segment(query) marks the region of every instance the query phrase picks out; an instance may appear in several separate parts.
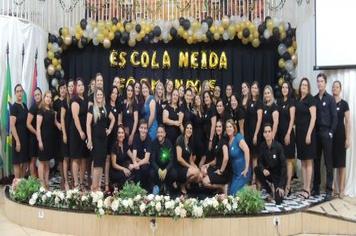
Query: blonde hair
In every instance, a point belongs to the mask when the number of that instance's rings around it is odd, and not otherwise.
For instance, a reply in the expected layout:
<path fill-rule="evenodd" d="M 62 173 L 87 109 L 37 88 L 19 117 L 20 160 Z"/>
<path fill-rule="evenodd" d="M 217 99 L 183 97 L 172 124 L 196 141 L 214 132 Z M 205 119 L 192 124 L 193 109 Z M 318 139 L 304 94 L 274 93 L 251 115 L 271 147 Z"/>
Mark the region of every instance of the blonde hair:
<path fill-rule="evenodd" d="M 274 93 L 272 87 L 270 85 L 266 85 L 264 88 L 263 93 L 263 103 L 266 104 L 266 102 L 264 94 L 265 91 L 268 90 L 270 91 L 272 97 L 272 101 L 270 102 L 274 103 L 275 101 Z"/>
<path fill-rule="evenodd" d="M 51 100 L 52 98 L 51 104 L 49 106 L 50 109 L 52 109 L 53 102 L 53 98 L 52 93 L 50 90 L 47 90 L 43 95 L 42 101 L 41 102 L 39 106 L 40 109 L 45 109 L 45 99 L 46 95 L 50 94 L 51 96 Z"/>
<path fill-rule="evenodd" d="M 101 91 L 103 94 L 103 100 L 102 105 L 104 112 L 105 116 L 107 115 L 107 111 L 105 107 L 105 98 L 103 90 L 104 89 L 98 88 L 94 91 L 94 96 L 93 111 L 94 123 L 95 123 L 100 119 L 102 114 L 101 113 L 99 110 L 99 108 L 96 98 L 98 91 Z"/>
<path fill-rule="evenodd" d="M 228 123 L 231 124 L 233 126 L 234 130 L 234 135 L 236 135 L 238 131 L 237 126 L 234 121 L 233 119 L 228 119 L 225 123 L 225 127 Z M 225 129 L 226 131 L 226 126 Z"/>
<path fill-rule="evenodd" d="M 159 86 L 161 86 L 162 90 L 162 101 L 165 101 L 166 100 L 165 93 L 165 88 L 162 82 L 160 81 L 158 81 L 155 87 L 155 91 L 154 94 L 156 102 L 159 98 L 158 99 L 157 88 Z"/>

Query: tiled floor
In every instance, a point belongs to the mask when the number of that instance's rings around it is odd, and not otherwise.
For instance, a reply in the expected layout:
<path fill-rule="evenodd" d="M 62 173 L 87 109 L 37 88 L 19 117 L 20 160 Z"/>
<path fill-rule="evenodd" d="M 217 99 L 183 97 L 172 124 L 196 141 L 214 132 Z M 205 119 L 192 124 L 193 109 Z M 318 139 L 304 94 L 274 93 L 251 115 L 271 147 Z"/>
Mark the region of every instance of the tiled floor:
<path fill-rule="evenodd" d="M 4 208 L 4 194 L 3 187 L 0 187 L 0 235 L 3 236 L 53 236 L 62 235 L 60 234 L 56 234 L 37 230 L 21 226 L 13 223 L 8 220 L 5 215 Z"/>

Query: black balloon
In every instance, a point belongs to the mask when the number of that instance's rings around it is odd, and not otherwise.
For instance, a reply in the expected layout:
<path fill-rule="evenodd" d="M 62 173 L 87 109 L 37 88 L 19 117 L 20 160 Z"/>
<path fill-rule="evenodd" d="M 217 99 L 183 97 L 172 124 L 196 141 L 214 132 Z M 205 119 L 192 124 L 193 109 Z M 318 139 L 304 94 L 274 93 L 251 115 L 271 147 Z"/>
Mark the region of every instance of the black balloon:
<path fill-rule="evenodd" d="M 290 60 L 291 58 L 291 54 L 290 56 L 289 52 L 285 52 L 282 56 L 282 57 L 286 62 L 286 60 Z"/>
<path fill-rule="evenodd" d="M 274 27 L 272 33 L 273 33 L 273 37 L 276 39 L 279 39 L 280 36 L 279 29 L 278 27 Z"/>
<path fill-rule="evenodd" d="M 209 29 L 206 33 L 206 35 L 209 40 L 209 41 L 213 40 L 213 34 Z"/>
<path fill-rule="evenodd" d="M 112 23 L 116 25 L 118 23 L 118 19 L 115 17 L 112 18 Z"/>
<path fill-rule="evenodd" d="M 82 37 L 81 40 L 82 45 L 84 46 L 88 43 L 88 39 L 86 37 Z"/>
<path fill-rule="evenodd" d="M 148 36 L 151 41 L 154 37 L 154 33 L 152 31 L 148 33 Z"/>
<path fill-rule="evenodd" d="M 285 45 L 288 47 L 292 46 L 293 42 L 292 38 L 291 37 L 287 37 L 284 41 Z"/>
<path fill-rule="evenodd" d="M 57 70 L 56 69 L 54 76 L 55 78 L 60 79 L 61 79 L 61 72 Z"/>
<path fill-rule="evenodd" d="M 61 57 L 61 53 L 60 52 L 56 52 L 55 51 L 54 56 L 56 59 L 60 59 Z"/>
<path fill-rule="evenodd" d="M 184 17 L 180 17 L 179 19 L 179 23 L 182 27 L 183 25 L 184 20 L 185 21 Z"/>
<path fill-rule="evenodd" d="M 129 33 L 125 31 L 123 33 L 122 31 L 122 36 L 120 40 L 120 41 L 123 40 L 124 42 L 128 41 L 129 37 Z"/>
<path fill-rule="evenodd" d="M 293 37 L 293 31 L 290 27 L 286 32 L 288 37 Z"/>
<path fill-rule="evenodd" d="M 121 32 L 120 31 L 116 31 L 115 34 L 114 40 L 118 41 L 119 40 L 121 36 Z"/>
<path fill-rule="evenodd" d="M 144 36 L 144 39 L 143 39 L 146 44 L 147 42 L 147 45 L 150 41 L 149 36 L 148 35 Z"/>
<path fill-rule="evenodd" d="M 76 37 L 74 36 L 72 36 L 72 44 L 75 45 L 76 45 L 78 41 Z"/>
<path fill-rule="evenodd" d="M 210 29 L 211 25 L 212 27 L 213 21 L 212 17 L 209 16 L 205 19 Z"/>
<path fill-rule="evenodd" d="M 63 38 L 62 37 L 58 37 L 58 45 L 61 46 L 63 45 Z"/>
<path fill-rule="evenodd" d="M 188 30 L 190 28 L 191 24 L 189 20 L 188 19 L 183 22 L 183 26 L 184 30 Z"/>
<path fill-rule="evenodd" d="M 87 24 L 87 20 L 86 19 L 82 19 L 80 22 L 80 26 L 84 31 L 86 28 Z"/>
<path fill-rule="evenodd" d="M 62 35 L 62 29 L 64 28 L 60 27 L 59 30 L 59 35 Z"/>
<path fill-rule="evenodd" d="M 266 16 L 265 19 L 265 21 L 272 19 L 270 16 Z"/>
<path fill-rule="evenodd" d="M 177 31 L 173 26 L 170 30 L 170 34 L 174 39 L 177 35 Z"/>
<path fill-rule="evenodd" d="M 153 32 L 154 36 L 159 37 L 161 34 L 161 28 L 159 26 L 155 26 L 153 30 Z"/>
<path fill-rule="evenodd" d="M 248 38 L 250 35 L 250 30 L 248 28 L 244 28 L 246 29 L 243 29 L 243 36 L 244 38 Z"/>
<path fill-rule="evenodd" d="M 50 43 L 54 43 L 57 42 L 57 37 L 55 35 L 51 34 L 50 33 L 48 39 Z"/>
<path fill-rule="evenodd" d="M 45 58 L 44 61 L 45 67 L 47 67 L 51 64 L 51 60 L 49 58 Z"/>
<path fill-rule="evenodd" d="M 266 28 L 262 25 L 264 24 L 260 24 L 258 27 L 258 31 L 260 35 L 264 33 L 265 29 Z"/>
<path fill-rule="evenodd" d="M 135 29 L 137 33 L 140 33 L 141 29 L 141 25 L 140 24 L 136 24 Z"/>
<path fill-rule="evenodd" d="M 287 72 L 284 76 L 285 81 L 286 81 L 290 82 L 292 78 L 290 74 L 288 73 Z"/>

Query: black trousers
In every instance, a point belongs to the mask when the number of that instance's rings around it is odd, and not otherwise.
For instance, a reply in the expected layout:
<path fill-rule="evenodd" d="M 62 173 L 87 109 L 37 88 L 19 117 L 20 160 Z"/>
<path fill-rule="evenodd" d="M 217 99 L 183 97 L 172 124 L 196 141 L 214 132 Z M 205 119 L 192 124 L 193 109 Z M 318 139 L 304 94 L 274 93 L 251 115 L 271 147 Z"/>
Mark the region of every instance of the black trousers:
<path fill-rule="evenodd" d="M 150 174 L 150 164 L 140 165 L 140 169 L 136 170 L 133 170 L 134 182 L 136 183 L 140 183 L 141 186 L 145 189 L 150 192 L 152 187 L 150 183 L 150 178 L 149 180 Z"/>
<path fill-rule="evenodd" d="M 275 200 L 277 205 L 279 205 L 282 203 L 283 199 L 276 190 L 277 190 L 277 185 L 280 181 L 280 179 L 281 177 L 272 173 L 271 172 L 269 176 L 265 176 L 261 170 L 257 167 L 255 167 L 254 170 L 257 180 L 261 183 L 262 187 L 267 190 L 267 191 L 270 195 L 272 192 L 272 190 L 267 182 L 267 181 L 273 184 L 275 189 L 275 191 L 274 196 L 275 196 L 274 200 Z M 283 188 L 284 190 L 284 185 Z"/>
<path fill-rule="evenodd" d="M 162 182 L 159 178 L 158 174 L 158 170 L 156 170 L 152 168 L 150 172 L 150 181 L 152 186 L 154 185 L 158 185 L 160 188 L 163 184 L 164 185 L 170 190 L 172 189 L 173 181 L 174 183 L 177 179 L 177 173 L 175 169 L 173 168 L 168 169 L 167 172 L 166 177 Z"/>
<path fill-rule="evenodd" d="M 332 187 L 333 183 L 333 165 L 332 152 L 333 140 L 329 133 L 329 129 L 322 129 L 317 132 L 317 155 L 315 159 L 314 160 L 314 172 L 313 189 L 319 191 L 320 187 L 321 180 L 320 173 L 321 156 L 323 153 L 326 170 L 326 191 L 327 193 L 331 193 L 333 189 Z"/>

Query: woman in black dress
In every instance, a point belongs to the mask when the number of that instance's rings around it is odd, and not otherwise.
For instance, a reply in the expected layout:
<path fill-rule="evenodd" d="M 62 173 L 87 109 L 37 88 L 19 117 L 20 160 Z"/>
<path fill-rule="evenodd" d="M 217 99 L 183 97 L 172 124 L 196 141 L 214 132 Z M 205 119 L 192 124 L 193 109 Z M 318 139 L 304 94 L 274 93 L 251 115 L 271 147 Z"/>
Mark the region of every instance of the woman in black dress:
<path fill-rule="evenodd" d="M 193 93 L 191 89 L 192 88 L 187 88 L 185 93 L 184 100 L 183 104 L 180 107 L 181 110 L 183 114 L 183 124 L 187 123 L 188 122 L 192 122 L 193 113 L 192 108 L 193 110 Z"/>
<path fill-rule="evenodd" d="M 210 153 L 211 149 L 212 151 L 212 142 L 215 134 L 216 118 L 216 108 L 213 102 L 211 94 L 209 91 L 205 91 L 203 94 L 204 103 L 203 108 L 203 128 L 204 134 L 202 138 L 204 142 L 208 144 L 207 149 L 208 150 L 207 159 L 211 158 Z M 204 165 L 207 160 L 203 160 Z"/>
<path fill-rule="evenodd" d="M 207 148 L 206 144 L 202 138 L 204 134 L 204 123 L 203 110 L 202 106 L 201 97 L 197 94 L 194 98 L 193 109 L 193 113 L 192 122 L 194 127 L 193 142 L 193 150 L 195 150 L 195 162 L 199 167 L 200 168 L 204 163 L 206 159 Z"/>
<path fill-rule="evenodd" d="M 49 160 L 54 157 L 55 151 L 55 137 L 54 133 L 56 128 L 55 125 L 55 113 L 52 107 L 52 95 L 51 91 L 46 91 L 44 94 L 43 99 L 39 108 L 37 116 L 36 126 L 38 145 L 39 150 L 38 155 L 39 162 L 38 171 L 39 178 L 42 183 L 42 186 L 47 190 L 49 186 Z"/>
<path fill-rule="evenodd" d="M 88 107 L 88 101 L 84 98 L 84 94 L 85 88 L 82 79 L 77 79 L 76 88 L 77 96 L 73 97 L 71 101 L 71 107 L 72 119 L 74 119 L 70 122 L 69 135 L 69 140 L 70 156 L 72 160 L 72 167 L 74 187 L 75 188 L 79 187 L 79 183 L 83 189 L 84 183 L 86 167 L 86 158 L 88 158 L 88 150 L 86 146 L 86 118 Z M 78 179 L 79 170 L 80 171 L 79 180 Z"/>
<path fill-rule="evenodd" d="M 155 92 L 156 110 L 157 114 L 156 118 L 159 126 L 160 125 L 163 124 L 163 113 L 164 109 L 167 105 L 167 102 L 165 96 L 165 91 L 164 86 L 162 82 L 158 81 L 155 88 Z"/>
<path fill-rule="evenodd" d="M 176 141 L 176 160 L 177 180 L 181 185 L 181 194 L 187 194 L 186 186 L 188 183 L 195 182 L 199 182 L 200 178 L 200 171 L 194 162 L 193 155 L 194 155 L 193 150 L 192 140 L 193 128 L 192 123 L 187 123 L 184 128 L 183 134 L 178 137 Z"/>
<path fill-rule="evenodd" d="M 128 180 L 133 180 L 133 174 L 129 168 L 131 164 L 132 167 L 131 161 L 132 157 L 132 152 L 129 147 L 127 140 L 125 137 L 125 130 L 123 126 L 119 124 L 117 135 L 117 139 L 112 148 L 111 153 L 111 158 L 110 179 L 110 183 L 120 188 Z"/>
<path fill-rule="evenodd" d="M 165 85 L 166 98 L 169 105 L 171 103 L 171 99 L 173 90 L 174 89 L 174 85 L 172 80 L 167 79 Z"/>
<path fill-rule="evenodd" d="M 140 120 L 143 116 L 144 115 L 140 113 L 143 111 L 144 102 L 141 89 L 141 83 L 138 81 L 137 80 L 134 84 L 134 96 L 136 104 L 136 105 L 138 112 L 138 120 Z"/>
<path fill-rule="evenodd" d="M 230 108 L 231 102 L 231 97 L 233 94 L 233 89 L 231 84 L 227 84 L 225 88 L 225 94 L 222 99 L 224 103 L 224 107 L 228 108 L 226 109 Z"/>
<path fill-rule="evenodd" d="M 333 83 L 332 90 L 333 94 L 337 106 L 338 122 L 336 130 L 334 134 L 333 141 L 333 167 L 337 169 L 337 174 L 335 179 L 337 182 L 336 186 L 338 186 L 338 193 L 340 198 L 344 198 L 345 178 L 346 154 L 346 150 L 350 145 L 350 129 L 351 131 L 350 122 L 350 115 L 349 106 L 347 102 L 341 98 L 340 94 L 342 89 L 340 80 Z"/>
<path fill-rule="evenodd" d="M 225 125 L 225 123 L 226 121 L 231 118 L 229 113 L 224 106 L 224 105 L 223 101 L 219 98 L 216 102 L 216 119 L 221 121 L 223 124 L 223 129 Z"/>
<path fill-rule="evenodd" d="M 282 98 L 277 100 L 277 104 L 279 112 L 278 140 L 283 146 L 285 156 L 287 159 L 287 181 L 285 189 L 285 195 L 288 195 L 290 192 L 291 181 L 293 174 L 293 164 L 295 156 L 295 136 L 293 127 L 295 119 L 295 102 L 292 96 L 292 88 L 289 82 L 283 82 L 281 89 Z"/>
<path fill-rule="evenodd" d="M 185 100 L 185 89 L 183 85 L 181 85 L 178 89 L 179 99 L 178 106 L 180 107 L 184 104 Z"/>
<path fill-rule="evenodd" d="M 137 130 L 138 122 L 139 118 L 139 114 L 136 101 L 135 102 L 134 91 L 134 87 L 130 84 L 129 83 L 126 87 L 126 98 L 123 102 L 122 107 L 122 122 L 124 126 L 126 137 L 128 137 L 128 145 L 132 145 L 135 134 Z"/>
<path fill-rule="evenodd" d="M 214 87 L 213 96 L 213 102 L 216 106 L 217 101 L 220 100 L 221 100 L 221 90 L 220 85 L 219 87 L 218 85 Z"/>
<path fill-rule="evenodd" d="M 122 122 L 122 109 L 121 111 L 122 105 L 120 104 L 119 97 L 119 91 L 118 87 L 114 86 L 113 86 L 110 91 L 109 96 L 107 107 L 108 109 L 107 113 L 112 113 L 115 119 L 114 125 L 112 131 L 108 137 L 107 153 L 105 165 L 105 172 L 104 170 L 105 178 L 105 191 L 109 191 L 109 181 L 110 161 L 111 149 L 115 143 L 117 134 L 118 125 L 123 123 Z"/>
<path fill-rule="evenodd" d="M 165 125 L 165 129 L 167 134 L 167 138 L 171 143 L 175 143 L 183 128 L 182 121 L 183 123 L 183 115 L 184 115 L 180 110 L 178 104 L 178 90 L 174 89 L 172 93 L 171 102 L 169 105 L 167 105 L 163 112 L 163 122 Z"/>
<path fill-rule="evenodd" d="M 300 83 L 299 88 L 299 98 L 296 102 L 296 114 L 295 118 L 296 132 L 297 158 L 300 159 L 302 164 L 303 188 L 299 195 L 304 198 L 308 199 L 310 195 L 310 188 L 312 176 L 313 168 L 313 160 L 316 155 L 315 125 L 316 119 L 316 103 L 313 97 L 310 93 L 310 83 L 307 78 L 303 78 Z"/>
<path fill-rule="evenodd" d="M 257 166 L 257 161 L 259 146 L 261 139 L 259 135 L 262 121 L 263 113 L 263 104 L 259 98 L 259 86 L 257 81 L 252 83 L 250 91 L 251 95 L 250 98 L 248 98 L 246 105 L 245 119 L 246 123 L 245 136 L 246 143 L 247 143 L 250 150 L 250 156 L 252 161 L 252 165 L 253 169 Z M 255 184 L 255 175 L 253 172 L 252 184 Z M 248 84 L 242 85 L 243 95 L 246 88 L 243 87 Z M 245 97 L 245 96 L 249 97 L 248 95 L 244 95 L 243 102 Z"/>
<path fill-rule="evenodd" d="M 36 124 L 38 109 L 40 104 L 42 100 L 42 92 L 41 90 L 38 86 L 34 91 L 33 97 L 34 101 L 34 102 L 31 106 L 28 113 L 27 118 L 26 124 L 29 131 L 29 153 L 30 161 L 29 165 L 30 173 L 32 177 L 36 177 L 37 175 L 36 165 L 36 161 L 38 157 L 38 143 L 36 135 Z"/>
<path fill-rule="evenodd" d="M 91 151 L 91 155 L 93 159 L 93 165 L 92 180 L 91 191 L 99 191 L 100 187 L 101 179 L 106 160 L 107 154 L 108 141 L 108 137 L 112 131 L 115 122 L 115 118 L 109 108 L 105 106 L 105 100 L 103 90 L 98 87 L 94 93 L 94 102 L 93 106 L 90 106 L 87 115 L 86 125 L 88 142 L 87 143 L 87 148 Z M 109 186 L 104 186 L 108 189 Z"/>
<path fill-rule="evenodd" d="M 202 167 L 202 172 L 204 176 L 202 181 L 205 188 L 216 189 L 222 193 L 227 194 L 227 185 L 230 179 L 229 155 L 228 154 L 228 142 L 223 135 L 224 129 L 222 120 L 218 120 L 216 124 L 216 136 L 214 137 L 212 154 L 213 160 Z"/>
<path fill-rule="evenodd" d="M 55 142 L 54 149 L 56 164 L 58 165 L 61 177 L 61 189 L 65 189 L 65 179 L 63 169 L 63 164 L 64 156 L 62 152 L 62 146 L 61 148 L 62 140 L 62 135 L 61 114 L 61 108 L 63 103 L 66 99 L 67 95 L 67 90 L 66 81 L 64 80 L 60 80 L 58 88 L 59 92 L 59 96 L 53 103 L 53 109 L 55 113 L 55 123 L 56 127 L 54 131 L 55 139 L 54 137 Z"/>
<path fill-rule="evenodd" d="M 64 183 L 64 187 L 66 191 L 69 190 L 69 185 L 68 172 L 70 164 L 70 158 L 69 160 L 70 155 L 69 148 L 69 131 L 70 123 L 72 120 L 72 114 L 70 108 L 70 104 L 74 91 L 74 80 L 70 79 L 67 84 L 67 94 L 61 105 L 61 113 L 60 111 L 61 117 L 61 122 L 62 137 L 61 150 L 63 157 L 63 171 Z"/>
<path fill-rule="evenodd" d="M 23 93 L 23 88 L 21 84 L 17 84 L 14 89 L 16 100 L 10 107 L 10 128 L 12 136 L 12 155 L 13 153 L 12 163 L 14 168 L 14 172 L 15 178 L 23 178 L 25 174 L 25 170 L 26 164 L 29 160 L 28 150 L 29 134 L 26 126 L 26 122 L 28 113 L 28 110 L 26 104 L 22 103 Z"/>
<path fill-rule="evenodd" d="M 274 139 L 276 136 L 278 128 L 279 118 L 279 113 L 278 108 L 276 104 L 272 87 L 270 85 L 266 85 L 263 92 L 263 111 L 262 122 L 261 126 L 263 127 L 264 125 L 268 123 L 272 125 L 272 138 Z M 263 131 L 261 132 L 261 138 L 262 136 Z"/>
<path fill-rule="evenodd" d="M 229 108 L 230 106 L 229 113 L 230 113 L 229 116 L 235 123 L 238 128 L 238 132 L 242 135 L 244 136 L 244 130 L 245 116 L 244 109 L 239 106 L 239 102 L 236 95 L 234 94 L 233 93 L 230 97 L 230 103 Z"/>

